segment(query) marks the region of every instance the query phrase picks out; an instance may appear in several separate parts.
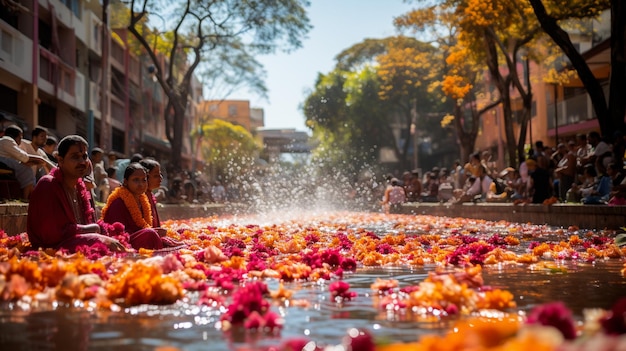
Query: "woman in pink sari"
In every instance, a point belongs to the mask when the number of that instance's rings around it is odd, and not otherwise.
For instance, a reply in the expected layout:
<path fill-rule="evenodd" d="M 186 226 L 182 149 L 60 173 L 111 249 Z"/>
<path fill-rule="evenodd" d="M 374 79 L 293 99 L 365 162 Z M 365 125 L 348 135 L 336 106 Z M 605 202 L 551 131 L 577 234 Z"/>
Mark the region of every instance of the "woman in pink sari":
<path fill-rule="evenodd" d="M 138 249 L 142 248 L 156 250 L 164 248 L 164 243 L 160 237 L 166 233 L 160 233 L 163 229 L 153 227 L 154 223 L 151 205 L 146 193 L 148 187 L 147 178 L 147 171 L 140 163 L 132 163 L 125 169 L 123 184 L 109 195 L 107 202 L 102 211 L 102 218 L 104 222 L 111 224 L 118 222 L 125 226 L 125 231 L 130 234 L 130 242 L 134 249 Z"/>

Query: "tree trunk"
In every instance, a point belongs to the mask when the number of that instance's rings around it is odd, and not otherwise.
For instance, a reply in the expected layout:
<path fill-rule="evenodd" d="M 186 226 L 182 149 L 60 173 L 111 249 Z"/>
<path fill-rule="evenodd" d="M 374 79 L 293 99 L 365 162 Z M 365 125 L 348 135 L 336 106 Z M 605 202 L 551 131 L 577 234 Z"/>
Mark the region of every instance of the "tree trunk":
<path fill-rule="evenodd" d="M 626 114 L 626 81 L 626 3 L 622 0 L 611 0 L 611 62 L 610 85 L 609 107 L 610 119 L 612 123 L 612 131 L 620 130 L 626 132 L 624 123 L 624 119 Z"/>
<path fill-rule="evenodd" d="M 470 128 L 470 132 L 465 131 L 463 116 L 461 107 L 455 104 L 455 115 L 454 122 L 455 128 L 457 135 L 457 139 L 459 147 L 461 164 L 469 162 L 469 158 L 472 152 L 474 151 L 478 127 L 477 129 L 478 120 L 473 120 L 472 128 Z M 473 127 L 476 125 L 476 128 Z"/>
<path fill-rule="evenodd" d="M 582 56 L 576 49 L 572 43 L 568 35 L 558 24 L 555 18 L 547 14 L 546 10 L 541 0 L 529 0 L 544 32 L 548 34 L 570 60 L 573 66 L 586 89 L 589 95 L 603 135 L 608 135 L 612 134 L 613 125 L 606 102 L 604 93 L 600 84 Z M 620 0 L 613 0 L 613 5 L 623 2 Z M 620 79 L 624 79 L 623 75 Z M 622 37 L 624 36 L 622 31 Z"/>
<path fill-rule="evenodd" d="M 500 70 L 496 45 L 492 38 L 485 34 L 485 39 L 487 59 L 486 62 L 492 79 L 500 94 L 503 112 L 503 116 L 507 150 L 509 154 L 509 165 L 512 167 L 517 167 L 516 146 L 516 139 L 514 133 L 511 102 L 510 93 L 510 78 L 503 77 Z"/>
<path fill-rule="evenodd" d="M 173 102 L 171 97 L 170 101 L 174 111 L 170 125 L 171 129 L 166 131 L 166 134 L 171 146 L 170 155 L 170 163 L 173 169 L 180 171 L 182 168 L 183 131 L 185 116 L 185 109 L 181 107 L 186 105 L 186 100 L 178 96 L 174 96 Z M 181 100 L 185 100 L 184 104 Z"/>

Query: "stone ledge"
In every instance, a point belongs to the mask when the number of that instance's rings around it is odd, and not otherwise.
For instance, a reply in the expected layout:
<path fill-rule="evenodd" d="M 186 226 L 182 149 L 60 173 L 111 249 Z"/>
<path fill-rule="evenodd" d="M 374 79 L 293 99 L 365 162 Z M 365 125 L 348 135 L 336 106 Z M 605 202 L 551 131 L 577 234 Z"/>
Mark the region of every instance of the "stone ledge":
<path fill-rule="evenodd" d="M 521 205 L 514 205 L 510 203 L 470 203 L 458 205 L 451 205 L 435 203 L 407 203 L 402 206 L 399 212 L 405 214 L 427 215 L 468 218 L 495 221 L 503 220 L 513 222 L 524 223 L 545 224 L 557 227 L 567 227 L 571 225 L 575 225 L 581 228 L 596 229 L 618 229 L 626 226 L 626 206 L 583 205 L 569 204 L 557 204 L 549 206 L 529 204 Z M 178 220 L 236 213 L 244 213 L 243 207 L 235 205 L 207 204 L 203 205 L 181 205 L 165 204 L 159 206 L 159 213 L 162 220 L 173 219 Z M 26 223 L 28 204 L 21 203 L 0 204 L 0 227 L 9 235 L 16 235 L 26 231 Z"/>
<path fill-rule="evenodd" d="M 626 206 L 585 205 L 569 204 L 557 204 L 549 206 L 534 204 L 514 205 L 510 203 L 469 203 L 458 205 L 423 203 L 407 203 L 400 209 L 400 213 L 411 214 L 418 214 L 479 219 L 494 221 L 506 220 L 512 222 L 524 223 L 545 224 L 557 227 L 567 227 L 573 225 L 583 228 L 594 229 L 617 229 L 626 226 Z"/>

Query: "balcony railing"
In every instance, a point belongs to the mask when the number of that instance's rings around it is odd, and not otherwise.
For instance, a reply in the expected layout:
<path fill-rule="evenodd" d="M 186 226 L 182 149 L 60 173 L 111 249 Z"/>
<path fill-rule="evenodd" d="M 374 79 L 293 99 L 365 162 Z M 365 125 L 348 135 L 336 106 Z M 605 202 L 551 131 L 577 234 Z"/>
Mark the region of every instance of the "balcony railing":
<path fill-rule="evenodd" d="M 0 19 L 0 67 L 24 80 L 28 82 L 32 82 L 32 41 L 17 30 Z"/>
<path fill-rule="evenodd" d="M 55 90 L 60 89 L 72 96 L 75 94 L 75 69 L 62 61 L 60 58 L 42 47 L 40 47 L 40 78 L 44 79 L 54 86 Z"/>
<path fill-rule="evenodd" d="M 111 96 L 111 101 L 110 105 L 111 109 L 111 118 L 115 121 L 123 123 L 125 120 L 125 109 L 124 105 L 115 98 Z"/>
<path fill-rule="evenodd" d="M 89 86 L 90 93 L 89 104 L 89 109 L 93 111 L 95 116 L 99 117 L 101 112 L 101 95 L 100 91 L 101 91 L 100 87 L 97 83 L 90 81 Z"/>
<path fill-rule="evenodd" d="M 591 101 L 587 93 L 568 98 L 564 101 L 557 102 L 556 111 L 554 103 L 547 104 L 548 129 L 554 129 L 558 121 L 558 126 L 560 127 L 587 121 L 596 118 Z M 608 99 L 609 88 L 606 84 L 603 88 L 605 96 Z M 557 115 L 557 121 L 555 121 L 555 112 Z"/>

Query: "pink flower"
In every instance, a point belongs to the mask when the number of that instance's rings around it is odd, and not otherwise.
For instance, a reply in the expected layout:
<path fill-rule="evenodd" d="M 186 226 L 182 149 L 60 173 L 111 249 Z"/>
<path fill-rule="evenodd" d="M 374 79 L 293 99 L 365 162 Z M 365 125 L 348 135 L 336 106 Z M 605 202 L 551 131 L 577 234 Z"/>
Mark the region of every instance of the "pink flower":
<path fill-rule="evenodd" d="M 530 313 L 527 319 L 527 324 L 540 324 L 546 326 L 552 326 L 559 330 L 566 339 L 572 340 L 576 338 L 576 332 L 575 323 L 570 310 L 561 302 L 552 302 L 535 307 Z"/>
<path fill-rule="evenodd" d="M 344 281 L 337 281 L 330 284 L 329 289 L 331 293 L 331 297 L 335 302 L 337 298 L 344 300 L 350 300 L 357 296 L 356 292 L 349 292 L 350 284 Z"/>
<path fill-rule="evenodd" d="M 346 350 L 361 351 L 375 351 L 375 346 L 374 339 L 368 331 L 364 330 L 354 329 L 355 328 L 348 330 L 348 335 L 344 339 L 342 343 Z"/>

